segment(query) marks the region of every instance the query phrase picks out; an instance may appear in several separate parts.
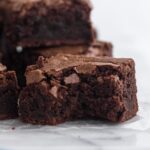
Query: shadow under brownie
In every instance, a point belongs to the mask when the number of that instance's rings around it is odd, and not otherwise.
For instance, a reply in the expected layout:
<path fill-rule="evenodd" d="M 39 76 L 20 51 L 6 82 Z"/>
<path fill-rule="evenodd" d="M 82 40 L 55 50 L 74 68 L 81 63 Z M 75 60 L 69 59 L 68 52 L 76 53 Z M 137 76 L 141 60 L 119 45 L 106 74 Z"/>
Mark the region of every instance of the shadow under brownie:
<path fill-rule="evenodd" d="M 21 120 L 28 123 L 37 124 L 44 124 L 55 125 L 67 121 L 71 120 L 84 119 L 104 119 L 115 122 L 122 122 L 127 120 L 135 116 L 138 109 L 137 99 L 136 94 L 137 92 L 135 76 L 135 65 L 132 59 L 101 58 L 93 57 L 89 57 L 69 55 L 58 55 L 47 59 L 40 56 L 36 64 L 36 65 L 29 66 L 26 71 L 27 86 L 22 90 L 19 99 L 19 112 Z"/>

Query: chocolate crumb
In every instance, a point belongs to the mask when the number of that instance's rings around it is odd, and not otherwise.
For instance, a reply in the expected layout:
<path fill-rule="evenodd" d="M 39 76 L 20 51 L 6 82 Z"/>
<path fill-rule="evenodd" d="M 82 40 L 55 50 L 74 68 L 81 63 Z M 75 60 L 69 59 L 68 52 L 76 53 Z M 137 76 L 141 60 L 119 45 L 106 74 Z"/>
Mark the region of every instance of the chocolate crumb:
<path fill-rule="evenodd" d="M 12 130 L 15 130 L 17 128 L 13 127 L 12 126 Z"/>

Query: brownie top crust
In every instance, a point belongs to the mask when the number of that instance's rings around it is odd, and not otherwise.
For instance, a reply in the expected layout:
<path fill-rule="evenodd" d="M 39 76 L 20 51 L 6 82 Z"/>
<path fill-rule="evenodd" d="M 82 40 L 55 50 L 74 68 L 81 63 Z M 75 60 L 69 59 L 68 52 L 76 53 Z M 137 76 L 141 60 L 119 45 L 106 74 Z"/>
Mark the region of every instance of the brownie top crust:
<path fill-rule="evenodd" d="M 59 55 L 50 58 L 46 58 L 40 57 L 39 58 L 37 62 L 38 67 L 42 70 L 46 72 L 53 71 L 55 70 L 56 72 L 62 70 L 66 68 L 78 66 L 87 65 L 96 65 L 100 66 L 101 65 L 105 65 L 117 67 L 119 66 L 120 62 L 127 62 L 132 61 L 132 59 L 120 58 L 121 59 L 110 58 L 106 58 L 92 57 L 88 57 L 76 55 L 77 56 L 71 55 L 61 55 L 57 54 Z"/>
<path fill-rule="evenodd" d="M 132 59 L 122 58 L 118 59 L 114 58 L 107 58 L 89 57 L 80 56 L 76 55 L 77 56 L 71 55 L 56 55 L 56 56 L 49 58 L 45 58 L 40 56 L 36 64 L 37 65 L 34 65 L 27 67 L 26 74 L 27 84 L 40 82 L 41 81 L 44 79 L 45 79 L 45 74 L 51 75 L 55 75 L 59 73 L 63 70 L 68 68 L 72 68 L 73 67 L 76 72 L 80 74 L 89 74 L 93 72 L 94 69 L 95 71 L 96 66 L 106 66 L 111 67 L 116 69 L 121 68 L 119 69 L 120 71 L 123 67 L 127 72 L 128 73 L 134 64 L 134 62 Z M 127 65 L 126 69 L 122 66 Z M 129 67 L 127 66 L 131 66 L 131 68 Z"/>
<path fill-rule="evenodd" d="M 62 6 L 68 7 L 77 3 L 88 6 L 88 7 L 92 9 L 92 5 L 90 1 L 91 0 L 1 0 L 0 3 L 0 8 L 3 8 L 5 10 L 9 10 L 9 11 L 11 10 L 15 12 L 15 11 L 19 11 L 24 12 L 21 14 L 26 14 L 26 10 L 27 11 L 33 7 L 34 5 L 39 4 L 44 4 L 42 5 L 41 6 L 45 5 L 44 6 L 52 7 L 54 8 L 64 5 Z M 43 11 L 45 11 L 44 9 Z"/>

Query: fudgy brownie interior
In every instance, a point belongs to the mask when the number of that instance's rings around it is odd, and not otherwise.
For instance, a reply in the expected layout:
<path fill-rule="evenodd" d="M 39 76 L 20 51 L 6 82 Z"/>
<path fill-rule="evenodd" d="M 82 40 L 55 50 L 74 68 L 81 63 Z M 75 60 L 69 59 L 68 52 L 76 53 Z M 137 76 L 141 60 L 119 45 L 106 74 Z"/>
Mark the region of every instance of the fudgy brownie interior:
<path fill-rule="evenodd" d="M 123 105 L 122 107 L 120 107 L 121 101 L 120 101 L 122 94 L 122 81 L 118 79 L 122 76 L 115 70 L 111 68 L 109 72 L 101 71 L 106 69 L 106 67 L 98 67 L 93 75 L 88 74 L 84 75 L 82 74 L 78 74 L 74 71 L 69 69 L 63 71 L 63 73 L 61 77 L 54 79 L 53 83 L 54 82 L 59 83 L 51 86 L 49 90 L 52 94 L 52 96 L 48 98 L 46 89 L 41 85 L 35 84 L 28 87 L 26 92 L 22 95 L 24 100 L 25 101 L 20 103 L 27 103 L 21 105 L 20 109 L 22 114 L 28 118 L 32 119 L 32 117 L 39 121 L 44 118 L 47 121 L 46 114 L 47 114 L 54 118 L 58 119 L 61 118 L 61 121 L 73 119 L 79 119 L 83 118 L 86 119 L 95 118 L 99 119 L 100 117 L 107 118 L 109 117 L 110 120 L 117 121 L 119 120 L 121 115 L 124 111 Z M 56 78 L 52 76 L 48 76 L 47 81 L 41 84 L 45 84 L 50 82 L 49 78 Z M 56 98 L 59 100 L 52 100 Z M 25 109 L 22 108 L 26 105 Z M 47 105 L 50 107 L 47 109 Z M 60 82 L 61 80 L 61 86 Z"/>

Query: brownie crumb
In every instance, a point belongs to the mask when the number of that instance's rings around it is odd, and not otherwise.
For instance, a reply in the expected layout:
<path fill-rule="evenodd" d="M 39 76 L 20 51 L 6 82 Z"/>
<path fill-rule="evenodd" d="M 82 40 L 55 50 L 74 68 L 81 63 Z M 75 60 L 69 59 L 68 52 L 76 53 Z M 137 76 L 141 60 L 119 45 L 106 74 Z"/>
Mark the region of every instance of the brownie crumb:
<path fill-rule="evenodd" d="M 15 130 L 17 128 L 13 127 L 12 126 L 12 130 Z"/>

